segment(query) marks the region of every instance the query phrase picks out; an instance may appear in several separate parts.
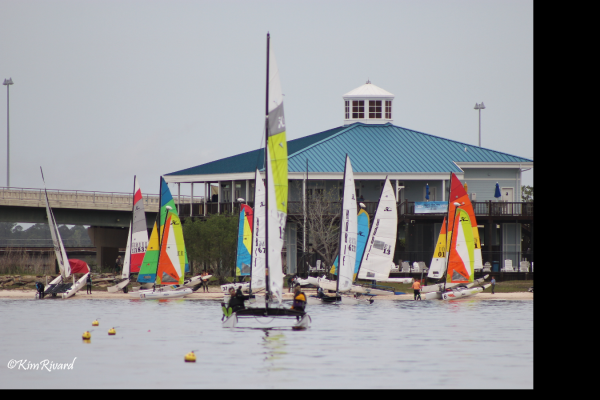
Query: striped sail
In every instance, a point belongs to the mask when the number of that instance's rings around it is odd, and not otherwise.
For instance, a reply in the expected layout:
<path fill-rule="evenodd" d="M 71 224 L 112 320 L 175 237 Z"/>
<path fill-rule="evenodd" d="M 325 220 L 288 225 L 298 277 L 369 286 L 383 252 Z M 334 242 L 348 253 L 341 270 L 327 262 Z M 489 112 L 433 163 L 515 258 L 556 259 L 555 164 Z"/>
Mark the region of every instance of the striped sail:
<path fill-rule="evenodd" d="M 242 204 L 240 208 L 238 231 L 238 241 L 236 265 L 236 276 L 246 276 L 250 275 L 251 256 L 252 238 L 253 210 L 248 205 Z"/>
<path fill-rule="evenodd" d="M 372 280 L 387 279 L 389 276 L 396 243 L 397 223 L 397 209 L 394 191 L 387 176 L 386 179 L 367 242 L 366 248 L 362 258 L 358 274 L 358 279 L 367 279 Z"/>
<path fill-rule="evenodd" d="M 156 272 L 158 267 L 159 247 L 159 238 L 157 222 L 155 221 L 144 257 L 138 275 L 137 281 L 141 283 L 154 283 L 156 279 Z"/>
<path fill-rule="evenodd" d="M 52 210 L 50 207 L 44 179 L 42 171 L 42 178 L 44 183 L 45 193 L 45 199 L 47 216 L 55 253 L 60 272 L 63 279 L 68 278 L 71 274 L 71 269 L 66 253 Z"/>
<path fill-rule="evenodd" d="M 189 266 L 188 259 L 183 236 L 183 231 L 181 223 L 175 203 L 167 184 L 161 176 L 161 196 L 160 219 L 160 235 L 164 230 L 164 225 L 167 218 L 167 214 L 171 215 L 172 220 L 171 220 L 174 239 L 177 244 L 177 252 L 179 259 L 179 264 L 185 267 L 185 272 L 189 272 Z M 167 206 L 172 208 L 167 211 Z M 181 278 L 183 281 L 183 274 Z"/>
<path fill-rule="evenodd" d="M 339 272 L 337 282 L 337 292 L 343 292 L 350 290 L 353 280 L 356 257 L 357 233 L 357 208 L 355 187 L 352 168 L 349 156 L 346 156 L 344 175 L 344 187 L 340 225 L 339 258 Z"/>
<path fill-rule="evenodd" d="M 286 215 L 281 213 L 272 203 L 268 203 L 268 223 L 267 227 L 268 231 L 268 237 L 267 249 L 269 266 L 268 264 L 267 278 L 269 281 L 269 290 L 274 301 L 281 303 L 283 290 L 282 252 Z M 267 179 L 268 184 L 267 188 L 269 200 L 275 198 L 275 185 L 272 179 Z M 271 161 L 269 157 L 270 149 L 267 147 L 267 174 L 271 177 L 270 171 L 272 170 Z"/>
<path fill-rule="evenodd" d="M 353 277 L 353 281 L 355 281 L 358 274 L 359 269 L 361 260 L 363 255 L 366 244 L 369 231 L 369 223 L 370 221 L 368 213 L 363 209 L 358 212 L 357 219 L 357 247 L 355 265 Z M 339 256 L 337 256 L 332 267 L 331 266 L 330 273 L 336 275 L 337 275 L 337 269 L 339 258 Z"/>
<path fill-rule="evenodd" d="M 145 252 L 148 245 L 148 235 L 144 204 L 141 190 L 136 177 L 134 177 L 134 195 L 133 218 L 133 223 L 130 228 L 131 232 L 131 250 L 130 273 L 136 273 L 140 271 L 140 267 L 143 261 Z M 129 277 L 129 274 L 127 276 L 123 276 L 123 278 Z M 126 260 L 128 258 L 126 254 Z"/>
<path fill-rule="evenodd" d="M 173 217 L 175 213 L 169 212 L 166 219 L 162 238 L 161 247 L 156 278 L 156 283 L 164 285 L 183 284 L 184 272 L 184 266 L 180 262 L 181 258 L 178 254 L 178 245 L 174 227 L 177 226 Z"/>
<path fill-rule="evenodd" d="M 266 288 L 266 283 L 265 269 L 266 255 L 265 235 L 266 209 L 265 186 L 258 170 L 256 170 L 255 181 L 255 187 L 253 221 L 252 238 L 253 236 L 251 273 L 251 289 L 255 291 Z"/>
<path fill-rule="evenodd" d="M 456 222 L 453 225 L 452 236 L 451 240 L 446 281 L 448 283 L 471 283 L 474 279 L 475 245 L 469 213 L 461 208 L 458 209 Z"/>
<path fill-rule="evenodd" d="M 446 218 L 444 218 L 437 242 L 432 259 L 427 277 L 431 279 L 441 279 L 444 275 L 447 263 L 447 258 L 446 223 Z"/>
<path fill-rule="evenodd" d="M 451 236 L 452 227 L 454 226 L 454 216 L 456 208 L 453 203 L 457 202 L 461 204 L 460 208 L 468 213 L 471 223 L 472 234 L 474 239 L 474 246 L 475 250 L 474 255 L 474 264 L 476 268 L 482 268 L 482 258 L 480 240 L 477 224 L 472 204 L 466 191 L 463 185 L 453 172 L 451 178 L 449 203 L 448 206 L 448 225 L 449 229 L 447 237 L 447 241 L 448 243 Z"/>
<path fill-rule="evenodd" d="M 283 103 L 283 97 L 277 64 L 273 52 L 269 49 L 268 104 L 268 131 L 267 164 L 266 169 L 268 185 L 267 189 L 268 193 L 268 240 L 269 262 L 268 269 L 269 289 L 274 299 L 280 303 L 282 299 L 283 276 L 281 254 L 283 246 L 287 215 L 288 189 L 288 158 L 286 132 Z"/>

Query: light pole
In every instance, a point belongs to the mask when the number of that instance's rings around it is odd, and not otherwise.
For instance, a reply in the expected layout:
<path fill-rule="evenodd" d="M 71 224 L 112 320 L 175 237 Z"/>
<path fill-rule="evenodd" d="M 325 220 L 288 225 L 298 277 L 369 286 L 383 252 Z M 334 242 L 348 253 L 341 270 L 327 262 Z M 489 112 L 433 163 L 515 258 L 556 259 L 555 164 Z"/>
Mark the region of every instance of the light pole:
<path fill-rule="evenodd" d="M 10 187 L 10 183 L 9 164 L 10 166 L 9 159 L 9 106 L 9 86 L 14 84 L 13 83 L 12 78 L 8 78 L 10 79 L 5 79 L 3 85 L 7 85 L 7 187 Z"/>
<path fill-rule="evenodd" d="M 479 147 L 481 147 L 481 110 L 484 109 L 485 109 L 484 103 L 483 102 L 479 104 L 477 102 L 474 108 L 474 109 L 479 110 Z"/>

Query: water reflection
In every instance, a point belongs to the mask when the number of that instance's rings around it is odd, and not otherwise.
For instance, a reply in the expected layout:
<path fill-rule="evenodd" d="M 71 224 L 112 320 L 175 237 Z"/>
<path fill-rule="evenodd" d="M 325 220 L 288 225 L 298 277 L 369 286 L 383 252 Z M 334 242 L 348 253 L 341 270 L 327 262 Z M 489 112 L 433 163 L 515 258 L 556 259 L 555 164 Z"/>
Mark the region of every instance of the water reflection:
<path fill-rule="evenodd" d="M 264 367 L 267 371 L 282 371 L 285 369 L 280 360 L 283 360 L 287 352 L 285 348 L 287 344 L 285 334 L 278 330 L 272 329 L 263 329 L 264 335 L 262 338 L 262 344 L 266 355 L 264 359 L 265 364 Z"/>

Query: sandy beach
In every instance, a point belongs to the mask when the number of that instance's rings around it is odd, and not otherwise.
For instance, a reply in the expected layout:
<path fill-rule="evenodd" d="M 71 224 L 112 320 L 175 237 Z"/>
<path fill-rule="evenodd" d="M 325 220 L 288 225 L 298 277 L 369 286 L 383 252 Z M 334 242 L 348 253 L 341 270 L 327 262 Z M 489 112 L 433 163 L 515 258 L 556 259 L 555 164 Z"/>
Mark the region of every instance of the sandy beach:
<path fill-rule="evenodd" d="M 494 294 L 488 293 L 482 293 L 464 298 L 470 300 L 533 300 L 533 293 L 529 292 L 512 292 L 508 293 L 498 293 Z M 128 300 L 135 299 L 131 294 L 136 292 L 131 292 L 127 294 L 122 293 L 111 293 L 104 291 L 97 291 L 90 295 L 85 293 L 85 287 L 68 300 L 87 299 L 123 299 Z M 17 290 L 0 290 L 0 298 L 29 300 L 35 298 L 36 290 Z M 215 290 L 210 292 L 195 292 L 183 298 L 190 300 L 223 300 L 223 292 Z M 381 296 L 374 297 L 379 301 L 383 300 L 390 301 L 413 301 L 413 294 L 407 294 L 405 295 Z M 284 293 L 283 300 L 292 300 L 292 293 Z M 55 298 L 47 297 L 48 300 L 59 300 L 60 297 Z M 307 296 L 315 291 L 306 290 Z M 458 302 L 463 299 L 457 299 Z"/>

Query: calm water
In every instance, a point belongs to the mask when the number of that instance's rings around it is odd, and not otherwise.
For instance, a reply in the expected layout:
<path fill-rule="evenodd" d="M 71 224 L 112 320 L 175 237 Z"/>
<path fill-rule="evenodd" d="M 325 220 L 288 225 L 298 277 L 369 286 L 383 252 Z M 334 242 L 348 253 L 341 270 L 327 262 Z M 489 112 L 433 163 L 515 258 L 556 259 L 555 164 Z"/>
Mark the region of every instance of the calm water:
<path fill-rule="evenodd" d="M 309 306 L 308 311 L 312 318 L 312 327 L 306 331 L 222 328 L 220 302 L 204 300 L 132 301 L 122 300 L 0 300 L 0 388 L 504 388 L 533 388 L 533 301 L 506 301 L 460 300 L 448 302 L 436 301 L 380 301 L 370 305 L 343 306 L 327 305 Z M 46 359 L 56 363 L 71 363 L 76 356 L 72 370 L 28 370 L 7 367 L 11 359 L 40 363 Z M 183 357 L 193 349 L 199 358 L 195 364 L 185 363 Z M 91 344 L 82 343 L 81 336 L 86 329 L 92 332 Z M 261 326 L 260 320 L 241 320 L 244 325 Z M 117 335 L 108 337 L 107 330 L 114 325 Z M 91 322 L 98 317 L 100 327 L 92 327 Z"/>

